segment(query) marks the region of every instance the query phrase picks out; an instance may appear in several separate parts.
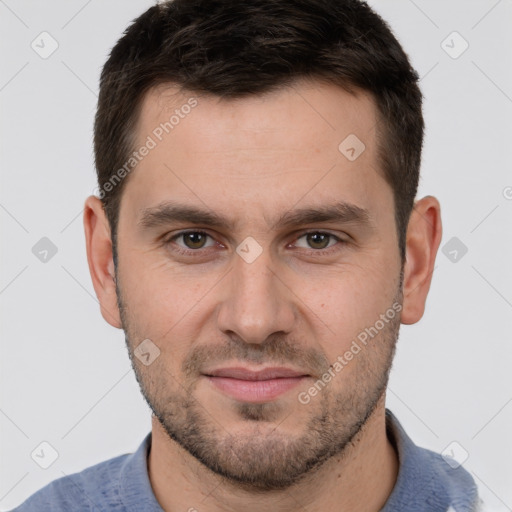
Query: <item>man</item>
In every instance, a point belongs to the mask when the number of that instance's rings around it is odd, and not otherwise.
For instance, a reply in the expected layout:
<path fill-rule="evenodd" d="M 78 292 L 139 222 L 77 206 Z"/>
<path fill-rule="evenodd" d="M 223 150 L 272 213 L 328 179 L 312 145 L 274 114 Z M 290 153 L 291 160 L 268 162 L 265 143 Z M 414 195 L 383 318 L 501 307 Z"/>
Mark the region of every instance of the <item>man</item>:
<path fill-rule="evenodd" d="M 385 405 L 386 387 L 401 323 L 414 324 L 422 317 L 442 232 L 439 201 L 430 195 L 416 201 L 424 126 L 417 75 L 386 23 L 363 2 L 350 0 L 177 0 L 153 6 L 135 21 L 116 44 L 102 72 L 94 142 L 100 194 L 86 199 L 84 220 L 89 268 L 104 320 L 125 332 L 129 355 L 142 392 L 152 410 L 152 430 L 133 455 L 125 454 L 51 483 L 19 506 L 18 511 L 74 510 L 259 511 L 476 511 L 479 504 L 475 482 L 463 467 L 453 468 L 439 455 L 415 445 Z"/>

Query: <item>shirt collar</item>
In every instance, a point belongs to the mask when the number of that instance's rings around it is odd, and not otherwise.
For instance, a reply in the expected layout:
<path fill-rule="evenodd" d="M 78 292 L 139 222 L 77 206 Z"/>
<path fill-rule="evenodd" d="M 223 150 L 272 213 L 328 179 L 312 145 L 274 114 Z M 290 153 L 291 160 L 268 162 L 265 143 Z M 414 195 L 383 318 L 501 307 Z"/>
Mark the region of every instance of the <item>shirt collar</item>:
<path fill-rule="evenodd" d="M 149 479 L 148 466 L 148 456 L 151 448 L 152 434 L 150 431 L 144 439 L 136 451 L 127 457 L 122 466 L 120 475 L 119 486 L 119 493 L 124 505 L 128 511 L 145 511 L 164 512 L 155 496 Z"/>
<path fill-rule="evenodd" d="M 380 512 L 395 512 L 399 510 L 408 510 L 436 512 L 456 511 L 475 511 L 478 498 L 478 490 L 476 484 L 470 474 L 461 466 L 453 468 L 445 461 L 441 455 L 427 449 L 417 446 L 407 434 L 398 420 L 390 410 L 385 409 L 387 437 L 396 450 L 399 462 L 399 469 L 395 485 L 383 508 Z"/>

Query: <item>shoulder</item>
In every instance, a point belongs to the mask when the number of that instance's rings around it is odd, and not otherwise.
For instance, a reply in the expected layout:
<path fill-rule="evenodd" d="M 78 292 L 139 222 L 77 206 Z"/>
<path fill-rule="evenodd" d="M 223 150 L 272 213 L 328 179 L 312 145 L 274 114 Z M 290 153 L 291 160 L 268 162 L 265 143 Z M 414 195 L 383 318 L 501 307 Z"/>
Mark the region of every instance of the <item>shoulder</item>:
<path fill-rule="evenodd" d="M 386 423 L 388 439 L 392 442 L 397 452 L 399 460 L 399 470 L 396 483 L 383 512 L 390 512 L 396 510 L 404 510 L 427 511 L 436 510 L 454 512 L 478 512 L 480 502 L 477 485 L 471 474 L 460 464 L 453 459 L 430 450 L 416 445 L 407 434 L 396 417 L 390 411 L 386 409 Z"/>
<path fill-rule="evenodd" d="M 121 469 L 130 454 L 124 454 L 89 467 L 80 472 L 65 476 L 53 481 L 36 492 L 10 512 L 45 512 L 49 511 L 56 512 L 73 510 L 90 511 L 104 510 L 107 505 L 109 510 L 122 510 L 122 503 L 119 490 L 119 484 Z"/>
<path fill-rule="evenodd" d="M 440 497 L 445 497 L 454 511 L 480 512 L 482 504 L 478 494 L 478 487 L 473 477 L 462 465 L 457 463 L 455 460 L 425 448 L 417 447 L 417 458 L 416 463 L 419 465 L 423 463 L 425 468 L 431 468 L 424 473 L 429 476 L 423 481 L 427 487 L 431 492 L 433 496 Z"/>

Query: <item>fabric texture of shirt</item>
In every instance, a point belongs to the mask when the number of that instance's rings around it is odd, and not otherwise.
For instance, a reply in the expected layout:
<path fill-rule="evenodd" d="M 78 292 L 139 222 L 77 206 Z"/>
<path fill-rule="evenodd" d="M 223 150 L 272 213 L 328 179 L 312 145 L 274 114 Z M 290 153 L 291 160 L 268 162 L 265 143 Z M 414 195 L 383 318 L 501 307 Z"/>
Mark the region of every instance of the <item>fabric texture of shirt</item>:
<path fill-rule="evenodd" d="M 153 492 L 147 471 L 147 458 L 151 445 L 151 431 L 134 453 L 121 455 L 87 468 L 82 471 L 57 479 L 36 492 L 11 512 L 62 512 L 75 511 L 163 512 Z M 386 408 L 386 427 L 388 437 L 398 451 L 399 469 L 396 483 L 381 512 L 479 512 L 483 510 L 474 479 L 462 466 L 453 468 L 441 455 L 427 449 L 419 447 L 410 439 L 397 419 L 390 410 Z"/>

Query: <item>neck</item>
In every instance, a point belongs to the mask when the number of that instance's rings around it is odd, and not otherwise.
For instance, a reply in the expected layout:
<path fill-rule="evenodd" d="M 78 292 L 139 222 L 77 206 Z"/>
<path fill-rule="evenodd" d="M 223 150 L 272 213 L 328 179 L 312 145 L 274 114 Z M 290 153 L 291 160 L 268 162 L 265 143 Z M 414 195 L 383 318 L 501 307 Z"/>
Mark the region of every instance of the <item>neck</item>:
<path fill-rule="evenodd" d="M 242 490 L 233 483 L 214 473 L 203 465 L 168 436 L 156 418 L 152 417 L 152 445 L 148 460 L 149 477 L 155 496 L 164 510 L 173 511 L 181 510 L 185 511 L 213 512 L 243 510 L 247 512 L 291 512 L 304 507 L 311 511 L 378 512 L 384 505 L 392 491 L 396 481 L 399 466 L 397 454 L 386 434 L 384 396 L 373 414 L 341 455 L 333 457 L 311 474 L 305 477 L 300 483 L 285 490 L 259 493 Z"/>

